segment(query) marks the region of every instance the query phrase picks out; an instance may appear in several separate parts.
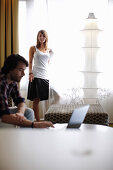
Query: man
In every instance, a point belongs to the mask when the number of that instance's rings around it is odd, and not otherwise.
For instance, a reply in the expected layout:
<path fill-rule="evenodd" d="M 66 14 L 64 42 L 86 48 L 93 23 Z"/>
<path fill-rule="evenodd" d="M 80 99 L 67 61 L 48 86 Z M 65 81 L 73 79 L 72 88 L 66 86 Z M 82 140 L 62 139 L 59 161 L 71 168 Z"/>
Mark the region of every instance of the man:
<path fill-rule="evenodd" d="M 53 124 L 50 122 L 44 121 L 40 122 L 34 121 L 34 113 L 32 109 L 28 108 L 26 108 L 25 101 L 25 100 L 23 97 L 22 98 L 18 89 L 18 82 L 20 82 L 21 78 L 25 75 L 24 70 L 25 72 L 26 67 L 28 67 L 28 62 L 21 56 L 17 54 L 13 54 L 9 56 L 8 56 L 4 63 L 4 65 L 1 70 L 0 73 L 0 121 L 1 119 L 0 123 L 1 127 L 5 127 L 8 125 L 14 126 L 15 125 L 22 127 L 26 127 L 39 128 L 53 127 Z M 18 107 L 10 109 L 8 105 L 8 97 L 12 97 L 14 104 Z"/>

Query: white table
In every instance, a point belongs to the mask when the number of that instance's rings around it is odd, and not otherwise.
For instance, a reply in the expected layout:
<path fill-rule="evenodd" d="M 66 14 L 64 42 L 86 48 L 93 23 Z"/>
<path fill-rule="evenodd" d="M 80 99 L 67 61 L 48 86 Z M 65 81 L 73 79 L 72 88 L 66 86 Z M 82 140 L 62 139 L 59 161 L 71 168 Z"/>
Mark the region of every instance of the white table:
<path fill-rule="evenodd" d="M 57 130 L 59 131 L 45 129 L 41 130 L 35 129 L 0 129 L 0 170 L 113 170 L 113 128 L 108 127 L 99 125 L 85 125 L 83 124 L 79 130 Z"/>

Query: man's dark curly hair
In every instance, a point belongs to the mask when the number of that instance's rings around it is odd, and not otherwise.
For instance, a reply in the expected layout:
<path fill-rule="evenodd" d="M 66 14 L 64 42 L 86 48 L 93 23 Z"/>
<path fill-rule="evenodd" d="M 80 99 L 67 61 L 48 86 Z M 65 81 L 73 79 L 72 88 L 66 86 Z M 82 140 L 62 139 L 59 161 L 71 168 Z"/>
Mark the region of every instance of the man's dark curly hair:
<path fill-rule="evenodd" d="M 28 67 L 28 61 L 23 57 L 18 54 L 13 54 L 9 55 L 6 59 L 2 68 L 1 69 L 2 73 L 6 74 L 15 69 L 19 63 L 23 63 L 27 66 L 25 67 Z"/>

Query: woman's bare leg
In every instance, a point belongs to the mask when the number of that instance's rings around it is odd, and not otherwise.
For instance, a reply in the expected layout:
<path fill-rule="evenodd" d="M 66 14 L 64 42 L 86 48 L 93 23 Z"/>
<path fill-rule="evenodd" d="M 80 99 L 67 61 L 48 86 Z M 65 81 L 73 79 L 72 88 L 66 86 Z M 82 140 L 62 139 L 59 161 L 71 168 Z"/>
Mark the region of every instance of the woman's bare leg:
<path fill-rule="evenodd" d="M 39 121 L 40 121 L 39 112 L 39 105 L 40 99 L 34 99 L 33 102 L 33 108 L 36 120 Z"/>

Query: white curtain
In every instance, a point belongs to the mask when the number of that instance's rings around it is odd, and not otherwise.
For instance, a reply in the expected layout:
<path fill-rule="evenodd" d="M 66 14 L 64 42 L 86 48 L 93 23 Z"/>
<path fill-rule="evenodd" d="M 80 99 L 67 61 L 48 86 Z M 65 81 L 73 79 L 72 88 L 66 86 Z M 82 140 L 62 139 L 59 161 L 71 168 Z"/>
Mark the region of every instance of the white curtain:
<path fill-rule="evenodd" d="M 113 19 L 113 0 L 108 0 L 108 4 L 107 17 L 107 21 L 105 27 L 106 31 L 105 38 L 106 40 L 104 45 L 105 49 L 106 49 L 104 53 L 106 57 L 105 58 L 103 81 L 104 82 L 103 84 L 103 88 L 104 86 L 106 90 L 107 89 L 106 93 L 105 94 L 105 98 L 102 98 L 104 99 L 100 101 L 100 102 L 104 109 L 109 115 L 109 119 L 110 123 L 113 123 L 113 77 L 112 79 L 113 75 L 112 76 L 113 72 L 113 21 L 112 23 Z M 103 93 L 106 91 L 101 92 Z"/>
<path fill-rule="evenodd" d="M 29 59 L 29 50 L 30 46 L 36 45 L 36 42 L 37 34 L 40 29 L 44 29 L 47 30 L 47 4 L 46 0 L 28 0 L 22 1 L 20 0 L 19 7 L 19 45 L 19 53 L 24 56 L 28 61 Z M 31 103 L 28 99 L 27 101 L 27 92 L 29 79 L 28 72 L 28 67 L 26 70 L 26 74 L 21 81 L 20 86 L 21 92 L 24 97 L 25 97 L 27 105 L 32 108 L 32 101 Z M 48 108 L 48 101 L 46 102 L 40 102 L 40 117 L 43 118 L 44 116 L 44 114 Z"/>
<path fill-rule="evenodd" d="M 76 99 L 77 94 L 81 99 L 82 95 L 82 91 L 76 91 L 75 89 L 79 90 L 83 83 L 83 79 L 80 72 L 82 60 L 82 53 L 81 49 L 82 45 L 81 39 L 82 39 L 80 30 L 81 30 L 85 20 L 90 12 L 94 12 L 96 17 L 100 19 L 104 24 L 104 20 L 106 13 L 105 13 L 107 2 L 107 0 L 81 0 L 77 1 L 73 0 L 29 0 L 20 3 L 20 35 L 19 33 L 20 41 L 20 54 L 26 57 L 28 61 L 28 55 L 29 47 L 36 44 L 36 40 L 37 32 L 41 29 L 47 30 L 49 38 L 49 48 L 52 48 L 54 52 L 54 56 L 50 64 L 49 69 L 50 81 L 50 85 L 51 89 L 53 89 L 50 93 L 50 100 L 46 104 L 42 102 L 40 107 L 42 115 L 41 116 L 42 118 L 49 105 L 53 102 L 65 102 L 65 100 L 60 100 L 62 99 L 68 96 L 68 97 L 72 96 L 73 92 L 77 93 L 74 99 Z M 28 79 L 28 68 L 26 71 L 26 75 L 23 79 L 21 83 L 21 90 L 25 97 L 27 93 Z M 28 105 L 32 106 L 33 105 L 26 100 Z M 52 95 L 55 94 L 55 96 Z"/>

